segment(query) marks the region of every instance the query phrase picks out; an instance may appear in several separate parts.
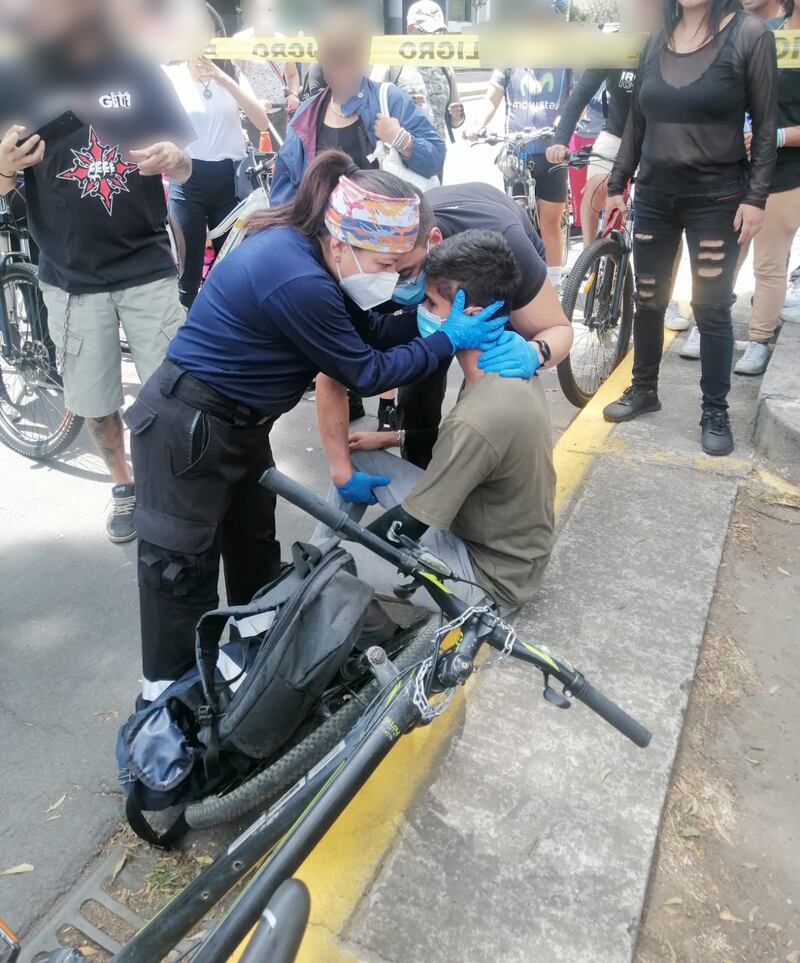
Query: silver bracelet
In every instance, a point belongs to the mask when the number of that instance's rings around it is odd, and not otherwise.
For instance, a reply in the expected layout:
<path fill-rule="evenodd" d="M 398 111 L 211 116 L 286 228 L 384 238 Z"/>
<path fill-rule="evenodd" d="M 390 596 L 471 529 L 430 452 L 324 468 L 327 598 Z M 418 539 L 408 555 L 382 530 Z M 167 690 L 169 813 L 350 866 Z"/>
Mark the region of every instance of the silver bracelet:
<path fill-rule="evenodd" d="M 399 429 L 396 431 L 397 445 L 402 448 L 405 444 L 406 434 L 406 429 Z"/>

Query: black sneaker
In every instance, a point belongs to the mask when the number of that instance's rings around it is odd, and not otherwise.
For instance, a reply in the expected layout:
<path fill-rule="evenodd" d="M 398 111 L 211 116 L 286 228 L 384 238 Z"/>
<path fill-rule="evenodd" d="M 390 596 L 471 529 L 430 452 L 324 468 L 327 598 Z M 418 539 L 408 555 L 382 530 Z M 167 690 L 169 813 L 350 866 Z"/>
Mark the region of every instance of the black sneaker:
<path fill-rule="evenodd" d="M 122 543 L 130 541 L 136 538 L 136 531 L 134 526 L 135 488 L 134 484 L 115 485 L 112 489 L 112 507 L 106 523 L 106 528 L 109 539 L 115 543 Z"/>
<path fill-rule="evenodd" d="M 348 390 L 349 421 L 354 421 L 364 417 L 366 413 L 363 403 L 363 399 L 355 393 Z"/>
<path fill-rule="evenodd" d="M 661 404 L 656 390 L 643 388 L 633 385 L 626 389 L 618 400 L 610 404 L 604 409 L 603 414 L 606 421 L 617 423 L 634 419 L 642 414 L 661 410 Z"/>
<path fill-rule="evenodd" d="M 5 420 L 11 424 L 17 423 L 22 419 L 22 415 L 18 408 L 14 405 L 6 395 L 0 393 L 0 413 Z"/>
<path fill-rule="evenodd" d="M 705 453 L 712 456 L 727 456 L 734 450 L 734 443 L 731 430 L 728 411 L 720 409 L 711 409 L 703 412 L 700 424 L 702 429 L 702 448 Z"/>
<path fill-rule="evenodd" d="M 393 401 L 386 399 L 380 399 L 378 411 L 378 432 L 389 432 L 396 431 L 398 427 L 398 418 L 396 405 Z"/>

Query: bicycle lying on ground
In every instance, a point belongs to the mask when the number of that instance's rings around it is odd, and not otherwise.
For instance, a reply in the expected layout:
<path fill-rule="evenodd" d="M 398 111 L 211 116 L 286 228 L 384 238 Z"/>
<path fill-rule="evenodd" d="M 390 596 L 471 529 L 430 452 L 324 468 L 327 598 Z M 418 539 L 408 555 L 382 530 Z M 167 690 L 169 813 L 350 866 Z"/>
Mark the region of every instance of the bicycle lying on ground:
<path fill-rule="evenodd" d="M 559 380 L 564 394 L 576 407 L 584 407 L 626 355 L 629 349 L 633 320 L 633 273 L 631 263 L 631 240 L 633 221 L 632 199 L 629 191 L 626 195 L 629 210 L 623 222 L 616 216 L 601 224 L 597 238 L 581 253 L 564 284 L 562 307 L 573 328 L 574 340 L 570 353 L 557 367 Z M 586 168 L 592 159 L 613 160 L 594 153 L 590 147 L 569 153 L 561 168 Z"/>
<path fill-rule="evenodd" d="M 370 701 L 362 704 L 355 724 L 320 761 L 248 827 L 223 853 L 114 956 L 116 963 L 147 963 L 164 958 L 235 885 L 250 877 L 226 914 L 185 957 L 197 963 L 223 963 L 248 935 L 282 883 L 291 878 L 399 739 L 417 727 L 429 724 L 446 709 L 457 688 L 464 685 L 473 673 L 509 656 L 532 665 L 544 675 L 544 697 L 550 705 L 566 710 L 575 699 L 589 707 L 640 747 L 650 744 L 650 732 L 590 684 L 581 672 L 548 648 L 517 639 L 515 631 L 489 606 L 470 607 L 445 585 L 456 578 L 445 563 L 419 543 L 390 530 L 389 542 L 360 527 L 343 513 L 275 469 L 268 470 L 260 482 L 327 526 L 343 539 L 357 542 L 395 566 L 411 583 L 400 592 L 423 585 L 448 621 L 416 644 L 414 661 L 394 662 L 376 645 L 363 653 L 364 662 L 375 679 L 378 691 Z M 478 665 L 478 657 L 485 644 L 500 651 L 497 658 Z"/>
<path fill-rule="evenodd" d="M 0 402 L 0 442 L 19 454 L 36 459 L 53 456 L 67 449 L 80 433 L 84 421 L 64 407 L 62 380 L 57 368 L 55 347 L 49 335 L 46 309 L 39 285 L 37 267 L 32 263 L 27 229 L 15 215 L 7 197 L 0 199 Z"/>
<path fill-rule="evenodd" d="M 549 127 L 539 129 L 527 128 L 522 131 L 503 135 L 491 132 L 482 131 L 472 146 L 486 145 L 493 146 L 502 145 L 494 161 L 503 176 L 506 193 L 526 211 L 537 234 L 542 236 L 537 205 L 536 182 L 533 173 L 533 159 L 528 148 L 533 141 L 552 139 L 555 128 Z M 561 219 L 560 226 L 562 245 L 562 267 L 566 265 L 569 257 L 572 219 L 572 198 L 568 188 L 567 200 Z"/>

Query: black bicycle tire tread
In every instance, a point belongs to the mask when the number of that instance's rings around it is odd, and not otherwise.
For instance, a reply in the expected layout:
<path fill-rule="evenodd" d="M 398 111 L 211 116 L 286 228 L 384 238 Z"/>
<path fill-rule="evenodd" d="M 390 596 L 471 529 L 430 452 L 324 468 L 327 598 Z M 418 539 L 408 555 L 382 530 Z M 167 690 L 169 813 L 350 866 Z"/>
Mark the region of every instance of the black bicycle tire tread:
<path fill-rule="evenodd" d="M 0 442 L 16 453 L 33 460 L 41 460 L 54 457 L 64 451 L 75 441 L 83 427 L 84 419 L 80 416 L 70 413 L 71 417 L 66 423 L 66 427 L 59 432 L 54 441 L 33 445 L 23 443 L 0 419 Z M 3 277 L 3 286 L 17 274 L 39 285 L 38 271 L 35 265 L 27 262 L 15 262 L 7 267 Z"/>
<path fill-rule="evenodd" d="M 619 253 L 619 243 L 610 237 L 596 239 L 578 258 L 564 286 L 562 300 L 562 308 L 571 324 L 579 292 L 587 270 L 590 265 L 602 257 Z M 624 350 L 618 350 L 618 356 L 612 372 L 628 351 L 632 327 L 633 301 L 631 267 L 629 262 L 626 274 L 620 320 L 619 337 L 619 346 L 624 345 Z M 579 388 L 572 369 L 569 353 L 557 366 L 557 374 L 561 388 L 568 400 L 577 408 L 584 408 L 594 395 L 588 395 Z"/>
<path fill-rule="evenodd" d="M 325 756 L 352 727 L 364 711 L 362 704 L 353 699 L 269 767 L 262 770 L 227 795 L 210 797 L 187 806 L 184 814 L 187 822 L 193 829 L 209 829 L 251 814 L 257 809 L 264 808 Z M 439 616 L 432 615 L 418 630 L 416 634 L 392 662 L 401 670 L 421 660 L 431 648 L 430 644 L 439 622 Z M 379 690 L 378 682 L 374 680 L 360 692 L 366 702 L 371 701 Z"/>

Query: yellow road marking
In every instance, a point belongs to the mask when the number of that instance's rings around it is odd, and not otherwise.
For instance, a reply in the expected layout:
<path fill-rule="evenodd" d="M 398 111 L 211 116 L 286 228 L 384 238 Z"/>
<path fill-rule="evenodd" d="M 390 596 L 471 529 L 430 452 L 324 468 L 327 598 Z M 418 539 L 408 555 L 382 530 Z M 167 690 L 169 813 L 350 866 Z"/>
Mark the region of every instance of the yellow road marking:
<path fill-rule="evenodd" d="M 375 874 L 405 816 L 408 806 L 422 786 L 454 730 L 463 707 L 462 690 L 457 693 L 449 711 L 430 726 L 416 730 L 403 738 L 383 762 L 295 875 L 307 883 L 312 893 L 311 919 L 298 958 L 299 963 L 359 963 L 358 959 L 337 945 L 337 940 L 358 901 Z M 557 478 L 556 508 L 578 488 L 595 454 L 600 450 L 615 426 L 602 419 L 602 408 L 615 399 L 630 382 L 632 366 L 632 351 L 606 381 L 553 447 Z M 666 331 L 665 350 L 674 339 L 675 332 Z M 239 961 L 243 944 L 230 961 Z"/>

